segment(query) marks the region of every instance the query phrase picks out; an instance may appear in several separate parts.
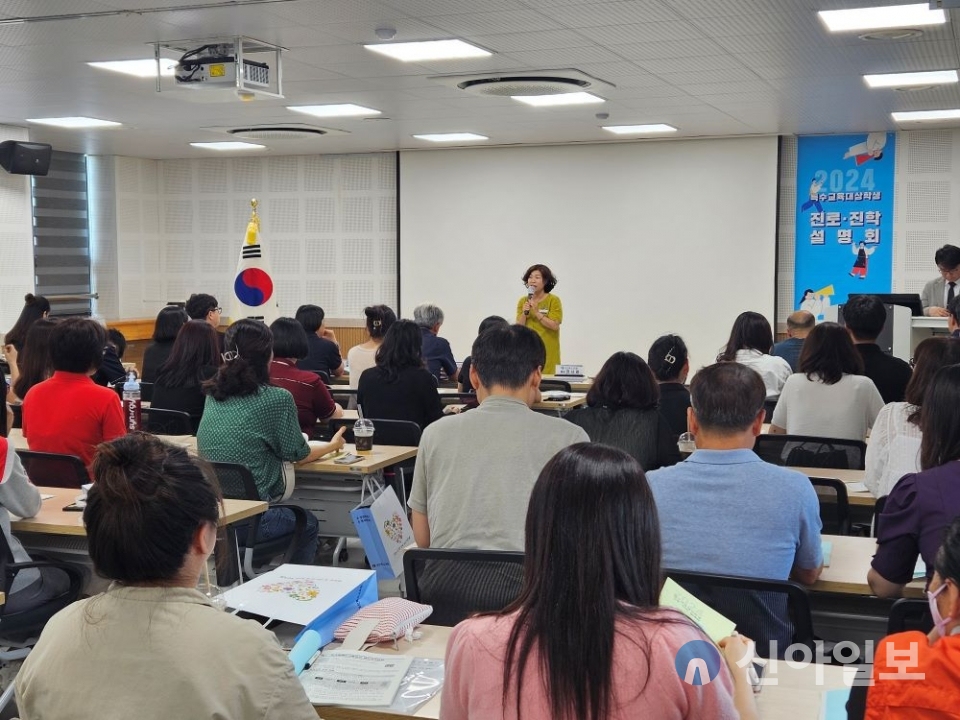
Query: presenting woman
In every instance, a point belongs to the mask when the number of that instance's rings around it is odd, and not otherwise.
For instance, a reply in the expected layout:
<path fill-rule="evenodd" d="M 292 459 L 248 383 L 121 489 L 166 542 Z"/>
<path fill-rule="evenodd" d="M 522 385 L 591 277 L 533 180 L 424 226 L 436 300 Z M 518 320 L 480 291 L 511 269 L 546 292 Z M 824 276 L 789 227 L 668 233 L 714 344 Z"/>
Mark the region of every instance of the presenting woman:
<path fill-rule="evenodd" d="M 536 264 L 527 269 L 522 279 L 529 293 L 518 301 L 516 323 L 528 327 L 536 332 L 542 339 L 546 348 L 546 361 L 542 373 L 549 376 L 555 373 L 556 367 L 560 362 L 560 352 L 559 331 L 563 316 L 562 304 L 559 298 L 551 293 L 557 283 L 557 279 L 546 265 Z"/>

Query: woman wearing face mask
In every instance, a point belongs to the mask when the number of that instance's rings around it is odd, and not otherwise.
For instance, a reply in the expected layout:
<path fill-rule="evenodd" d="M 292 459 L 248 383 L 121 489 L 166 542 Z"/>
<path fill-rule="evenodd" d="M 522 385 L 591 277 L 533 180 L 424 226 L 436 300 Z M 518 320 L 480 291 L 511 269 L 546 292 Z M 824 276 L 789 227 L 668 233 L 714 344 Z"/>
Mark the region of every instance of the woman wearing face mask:
<path fill-rule="evenodd" d="M 876 648 L 872 687 L 854 686 L 848 706 L 848 717 L 869 720 L 914 720 L 918 718 L 958 718 L 957 689 L 960 685 L 960 516 L 948 526 L 934 563 L 934 573 L 927 594 L 934 626 L 927 636 L 918 631 L 898 633 L 883 639 Z M 866 693 L 866 711 L 861 715 L 864 689 Z M 906 672 L 912 679 L 903 678 Z"/>

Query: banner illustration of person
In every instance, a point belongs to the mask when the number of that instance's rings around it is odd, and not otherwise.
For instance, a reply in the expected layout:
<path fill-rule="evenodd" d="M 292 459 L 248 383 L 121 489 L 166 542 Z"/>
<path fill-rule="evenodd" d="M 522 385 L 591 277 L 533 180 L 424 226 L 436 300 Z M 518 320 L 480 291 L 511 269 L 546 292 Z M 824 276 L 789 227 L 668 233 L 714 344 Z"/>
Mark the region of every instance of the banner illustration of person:
<path fill-rule="evenodd" d="M 798 138 L 797 159 L 797 198 L 795 208 L 796 237 L 795 266 L 796 309 L 806 309 L 822 320 L 824 310 L 832 305 L 846 303 L 849 293 L 889 293 L 892 285 L 894 180 L 896 142 L 894 133 L 864 133 L 855 135 L 805 136 Z"/>
<path fill-rule="evenodd" d="M 279 317 L 279 309 L 268 255 L 260 237 L 260 221 L 257 210 L 258 204 L 257 199 L 251 199 L 251 216 L 247 226 L 234 281 L 230 312 L 231 322 L 245 317 L 270 323 Z"/>

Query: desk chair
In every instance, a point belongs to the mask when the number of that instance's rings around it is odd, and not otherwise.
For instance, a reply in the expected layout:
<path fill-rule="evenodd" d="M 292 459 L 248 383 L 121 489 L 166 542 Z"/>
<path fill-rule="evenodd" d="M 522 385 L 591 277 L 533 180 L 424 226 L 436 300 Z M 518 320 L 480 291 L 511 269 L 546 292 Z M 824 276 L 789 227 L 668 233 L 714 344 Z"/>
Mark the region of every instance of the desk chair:
<path fill-rule="evenodd" d="M 142 425 L 147 432 L 158 435 L 194 435 L 193 423 L 189 414 L 183 411 L 155 408 L 142 408 Z"/>
<path fill-rule="evenodd" d="M 756 438 L 754 451 L 762 460 L 776 465 L 785 466 L 865 470 L 866 443 L 860 441 L 809 436 L 762 434 Z"/>
<path fill-rule="evenodd" d="M 541 380 L 539 388 L 541 392 L 556 391 L 563 391 L 568 393 L 571 392 L 571 384 L 567 381 L 552 379 L 547 380 Z"/>
<path fill-rule="evenodd" d="M 766 400 L 764 404 L 765 414 L 765 418 L 763 422 L 768 423 L 772 422 L 772 419 L 778 400 L 774 399 L 775 400 Z"/>
<path fill-rule="evenodd" d="M 22 403 L 18 403 L 9 404 L 13 417 L 11 428 L 22 428 Z"/>
<path fill-rule="evenodd" d="M 450 405 L 477 403 L 477 397 L 475 393 L 466 393 L 459 392 L 455 393 L 444 393 L 440 395 L 441 404 L 445 406 Z"/>
<path fill-rule="evenodd" d="M 294 512 L 296 520 L 294 534 L 265 540 L 259 538 L 259 531 L 262 515 L 257 515 L 246 521 L 247 529 L 242 560 L 243 573 L 250 580 L 259 574 L 255 569 L 265 565 L 274 558 L 282 554 L 284 563 L 289 562 L 303 535 L 307 521 L 307 511 L 299 506 L 283 503 L 271 503 L 270 508 L 289 508 Z M 261 500 L 251 471 L 244 466 L 236 463 L 210 462 L 216 474 L 224 498 L 251 500 L 257 501 Z"/>
<path fill-rule="evenodd" d="M 835 478 L 810 477 L 809 479 L 818 495 L 820 510 L 820 515 L 823 527 L 822 532 L 826 534 L 839 535 L 851 535 L 851 527 L 848 492 L 845 483 Z"/>
<path fill-rule="evenodd" d="M 356 402 L 357 390 L 342 386 L 337 385 L 333 386 L 328 385 L 328 389 L 334 401 L 343 408 L 356 407 Z"/>
<path fill-rule="evenodd" d="M 404 554 L 404 575 L 408 600 L 434 606 L 429 622 L 435 625 L 454 626 L 474 613 L 501 610 L 515 600 L 520 592 L 522 582 L 524 554 L 519 552 L 426 548 L 410 548 Z"/>
<path fill-rule="evenodd" d="M 771 641 L 779 639 L 776 656 L 783 659 L 786 648 L 783 637 L 784 624 L 789 635 L 789 644 L 798 643 L 814 650 L 815 640 L 811 611 L 807 591 L 795 582 L 748 578 L 664 569 L 662 574 L 671 578 L 706 604 L 736 623 L 737 631 L 756 641 L 757 655 L 765 658 L 770 656 Z"/>
<path fill-rule="evenodd" d="M 933 621 L 927 600 L 902 598 L 893 603 L 888 619 L 886 635 L 913 630 L 917 630 L 927 634 L 933 629 Z"/>
<path fill-rule="evenodd" d="M 16 563 L 5 535 L 0 531 L 0 576 L 7 601 L 0 608 L 0 661 L 7 662 L 24 659 L 36 643 L 47 621 L 56 613 L 78 599 L 83 585 L 83 575 L 80 569 L 67 563 L 40 559 L 20 563 Z M 30 569 L 38 570 L 40 589 L 33 585 L 29 589 L 11 593 L 11 587 L 19 572 Z M 15 694 L 14 675 L 0 697 L 0 712 L 4 709 Z"/>
<path fill-rule="evenodd" d="M 419 426 L 413 421 L 370 418 L 374 425 L 374 445 L 389 445 L 415 447 L 419 445 L 422 432 Z M 412 481 L 416 458 L 412 459 L 390 467 L 394 472 L 394 479 L 399 472 L 399 482 L 391 482 L 404 508 Z M 354 420 L 340 418 L 328 421 L 333 434 L 341 427 L 347 427 L 344 437 L 346 442 L 353 443 L 355 439 L 353 433 Z"/>
<path fill-rule="evenodd" d="M 92 482 L 80 457 L 56 453 L 50 453 L 18 449 L 17 451 L 28 477 L 34 485 L 43 486 L 80 489 L 82 485 Z"/>

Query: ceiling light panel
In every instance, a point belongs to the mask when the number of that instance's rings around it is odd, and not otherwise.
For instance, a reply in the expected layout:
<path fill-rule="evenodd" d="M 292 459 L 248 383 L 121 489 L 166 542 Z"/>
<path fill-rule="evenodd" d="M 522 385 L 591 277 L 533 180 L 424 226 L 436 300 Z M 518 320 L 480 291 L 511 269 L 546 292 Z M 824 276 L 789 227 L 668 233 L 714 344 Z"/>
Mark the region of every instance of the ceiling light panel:
<path fill-rule="evenodd" d="M 382 111 L 353 104 L 330 104 L 326 105 L 287 106 L 287 109 L 296 112 L 323 118 L 338 117 L 359 117 L 380 115 Z"/>
<path fill-rule="evenodd" d="M 931 10 L 927 3 L 824 11 L 817 12 L 823 22 L 831 32 L 844 32 L 906 27 L 917 27 L 946 23 L 946 13 L 941 9 Z"/>
<path fill-rule="evenodd" d="M 960 109 L 949 109 L 945 110 L 921 111 L 912 111 L 896 112 L 890 113 L 896 122 L 925 122 L 960 119 Z"/>
<path fill-rule="evenodd" d="M 115 127 L 121 125 L 121 123 L 113 121 L 99 119 L 81 116 L 72 116 L 68 117 L 60 117 L 44 118 L 26 119 L 26 122 L 43 125 L 72 129 L 81 129 Z"/>
<path fill-rule="evenodd" d="M 421 62 L 428 61 L 485 57 L 493 55 L 488 51 L 458 39 L 439 40 L 416 42 L 372 44 L 363 45 L 369 50 L 404 62 Z"/>
<path fill-rule="evenodd" d="M 584 92 L 574 92 L 554 95 L 522 96 L 512 96 L 513 99 L 535 107 L 554 107 L 568 105 L 577 105 L 603 103 L 604 99 L 590 93 Z"/>
<path fill-rule="evenodd" d="M 117 61 L 105 61 L 89 62 L 86 64 L 99 69 L 103 69 L 142 78 L 155 78 L 157 71 L 156 59 L 140 59 Z M 160 76 L 170 77 L 175 74 L 176 60 L 160 58 Z"/>
<path fill-rule="evenodd" d="M 602 126 L 604 130 L 615 134 L 624 135 L 655 134 L 676 132 L 678 128 L 665 124 L 643 124 L 640 125 Z"/>
<path fill-rule="evenodd" d="M 478 134 L 466 132 L 452 133 L 416 134 L 412 137 L 419 139 L 434 142 L 448 142 L 477 141 L 488 140 L 488 137 Z"/>
<path fill-rule="evenodd" d="M 958 74 L 956 70 L 941 70 L 935 71 L 863 75 L 864 79 L 867 85 L 872 88 L 922 86 L 958 83 Z"/>
<path fill-rule="evenodd" d="M 191 142 L 190 145 L 197 148 L 221 151 L 238 150 L 247 150 L 264 149 L 265 145 L 235 141 L 220 141 L 216 142 Z"/>

